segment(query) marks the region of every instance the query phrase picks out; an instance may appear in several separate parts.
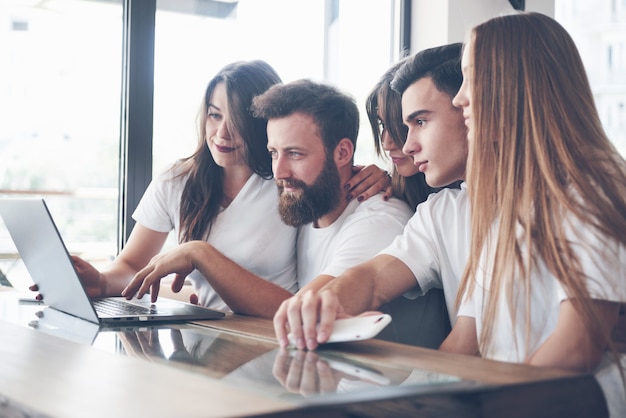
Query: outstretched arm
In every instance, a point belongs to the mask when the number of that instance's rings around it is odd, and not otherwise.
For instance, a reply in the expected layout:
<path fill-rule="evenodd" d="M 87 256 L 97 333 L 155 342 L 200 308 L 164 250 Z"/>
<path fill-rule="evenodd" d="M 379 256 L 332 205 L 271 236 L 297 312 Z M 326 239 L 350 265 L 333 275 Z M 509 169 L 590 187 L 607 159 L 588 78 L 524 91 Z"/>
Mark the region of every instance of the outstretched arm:
<path fill-rule="evenodd" d="M 153 257 L 160 252 L 167 238 L 167 233 L 154 231 L 137 223 L 134 227 L 126 244 L 120 253 L 113 262 L 100 273 L 100 280 L 103 284 L 102 289 L 102 294 L 97 296 L 120 296 L 121 292 L 132 279 L 136 273 L 146 266 Z M 85 274 L 80 274 L 81 270 L 80 266 L 76 264 L 79 275 L 83 278 Z"/>
<path fill-rule="evenodd" d="M 167 237 L 167 233 L 158 232 L 136 224 L 125 247 L 111 264 L 101 271 L 97 270 L 94 266 L 87 261 L 77 256 L 71 256 L 76 271 L 88 294 L 92 298 L 111 296 L 120 296 L 122 291 L 132 279 L 134 275 L 146 265 L 154 255 L 160 251 Z M 33 291 L 38 291 L 38 286 L 35 284 L 29 287 Z M 43 300 L 43 295 L 39 294 L 35 297 L 39 300 Z"/>
<path fill-rule="evenodd" d="M 233 312 L 269 318 L 273 316 L 282 301 L 292 296 L 290 292 L 246 270 L 225 256 L 211 245 L 203 241 L 191 241 L 182 244 L 170 251 L 156 256 L 151 260 L 145 268 L 138 272 L 121 294 L 129 299 L 134 296 L 141 297 L 150 290 L 152 301 L 156 300 L 159 292 L 160 280 L 171 274 L 176 274 L 171 288 L 175 293 L 180 291 L 187 275 L 198 269 Z"/>
<path fill-rule="evenodd" d="M 330 336 L 335 319 L 358 314 L 378 307 L 416 286 L 416 280 L 409 268 L 397 258 L 387 255 L 379 255 L 371 260 L 350 269 L 340 276 L 331 280 L 319 290 L 314 280 L 311 285 L 317 287 L 305 287 L 294 296 L 282 303 L 274 318 L 274 327 L 278 342 L 283 348 L 289 345 L 288 334 L 292 334 L 297 343 L 297 348 L 313 350 L 321 343 L 326 342 Z"/>

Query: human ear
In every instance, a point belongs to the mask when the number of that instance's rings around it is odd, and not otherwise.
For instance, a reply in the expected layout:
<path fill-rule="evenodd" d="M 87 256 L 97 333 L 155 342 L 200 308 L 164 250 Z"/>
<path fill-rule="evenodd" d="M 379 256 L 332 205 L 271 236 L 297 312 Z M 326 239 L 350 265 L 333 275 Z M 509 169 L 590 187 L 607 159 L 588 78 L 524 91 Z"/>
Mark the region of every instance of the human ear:
<path fill-rule="evenodd" d="M 347 165 L 353 165 L 354 146 L 351 140 L 347 138 L 342 138 L 337 145 L 335 149 L 334 155 L 334 159 L 337 166 L 340 167 Z"/>

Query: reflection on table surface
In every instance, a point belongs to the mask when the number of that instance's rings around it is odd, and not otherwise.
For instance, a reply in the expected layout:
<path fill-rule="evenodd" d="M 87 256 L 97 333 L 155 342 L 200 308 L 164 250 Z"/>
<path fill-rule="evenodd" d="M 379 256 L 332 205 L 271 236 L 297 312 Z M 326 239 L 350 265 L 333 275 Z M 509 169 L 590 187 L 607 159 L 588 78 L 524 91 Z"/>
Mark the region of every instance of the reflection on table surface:
<path fill-rule="evenodd" d="M 397 387 L 433 389 L 433 385 L 443 389 L 449 386 L 453 388 L 471 383 L 450 375 L 350 358 L 347 354 L 333 351 L 331 347 L 313 352 L 277 348 L 275 343 L 200 326 L 187 324 L 167 324 L 148 326 L 102 327 L 47 308 L 36 312 L 36 318 L 28 324 L 43 332 L 85 344 L 90 344 L 99 349 L 119 354 L 136 357 L 208 376 L 236 386 L 242 386 L 273 397 L 316 401 L 331 394 L 335 400 L 338 395 L 372 395 L 384 388 Z"/>
<path fill-rule="evenodd" d="M 111 416 L 266 416 L 290 418 L 295 415 L 315 417 L 392 416 L 518 417 L 543 416 L 582 418 L 607 416 L 606 400 L 594 376 L 491 361 L 376 340 L 353 343 L 330 344 L 314 352 L 279 349 L 274 338 L 271 321 L 231 314 L 224 319 L 193 324 L 175 324 L 146 327 L 105 328 L 59 312 L 40 304 L 21 300 L 19 294 L 0 291 L 0 351 L 3 357 L 15 359 L 0 366 L 0 396 L 10 403 L 0 403 L 0 407 L 24 414 L 47 412 L 50 416 L 83 417 L 85 410 L 107 400 L 98 411 L 103 418 Z"/>

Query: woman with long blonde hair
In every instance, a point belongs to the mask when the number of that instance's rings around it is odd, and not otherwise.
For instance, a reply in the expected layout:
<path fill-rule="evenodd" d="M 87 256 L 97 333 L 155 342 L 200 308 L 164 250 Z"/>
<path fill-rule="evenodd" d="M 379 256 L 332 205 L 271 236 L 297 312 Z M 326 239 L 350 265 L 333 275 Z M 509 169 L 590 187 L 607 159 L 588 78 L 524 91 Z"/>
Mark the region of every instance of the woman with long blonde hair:
<path fill-rule="evenodd" d="M 623 367 L 615 367 L 623 361 L 611 342 L 611 335 L 618 319 L 620 304 L 626 301 L 626 164 L 603 131 L 582 61 L 571 37 L 555 20 L 537 13 L 517 13 L 491 19 L 473 28 L 463 54 L 462 63 L 464 82 L 453 103 L 462 108 L 468 129 L 469 151 L 467 181 L 471 212 L 471 250 L 458 295 L 460 305 L 459 318 L 449 337 L 442 345 L 443 350 L 477 354 L 493 359 L 596 373 L 620 388 L 606 394 L 609 404 L 617 405 L 617 414 L 624 413 Z"/>

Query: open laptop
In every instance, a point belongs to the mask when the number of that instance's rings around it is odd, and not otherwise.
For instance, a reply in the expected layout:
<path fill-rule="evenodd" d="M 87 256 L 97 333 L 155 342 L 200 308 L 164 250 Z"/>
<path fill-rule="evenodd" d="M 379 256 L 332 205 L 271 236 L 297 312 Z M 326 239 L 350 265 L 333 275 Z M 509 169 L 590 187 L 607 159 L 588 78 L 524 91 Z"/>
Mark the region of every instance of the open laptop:
<path fill-rule="evenodd" d="M 222 318 L 226 315 L 222 312 L 180 301 L 160 297 L 156 303 L 151 303 L 148 294 L 141 299 L 126 300 L 123 296 L 98 299 L 90 299 L 75 269 L 73 262 L 50 213 L 44 199 L 33 198 L 21 199 L 6 198 L 0 200 L 0 214 L 31 277 L 37 285 L 46 305 L 52 308 L 101 325 L 118 326 L 122 323 L 144 323 L 152 321 L 193 321 Z M 108 304 L 125 305 L 125 312 L 113 310 Z"/>

